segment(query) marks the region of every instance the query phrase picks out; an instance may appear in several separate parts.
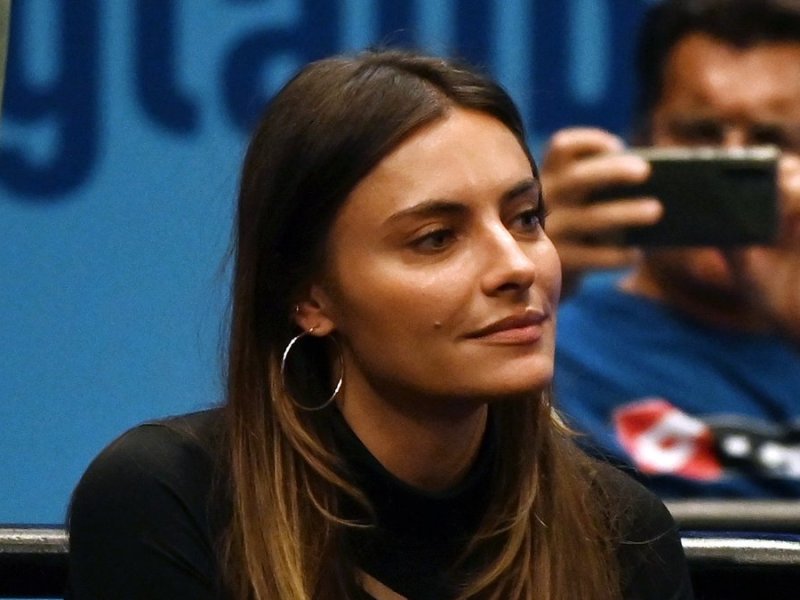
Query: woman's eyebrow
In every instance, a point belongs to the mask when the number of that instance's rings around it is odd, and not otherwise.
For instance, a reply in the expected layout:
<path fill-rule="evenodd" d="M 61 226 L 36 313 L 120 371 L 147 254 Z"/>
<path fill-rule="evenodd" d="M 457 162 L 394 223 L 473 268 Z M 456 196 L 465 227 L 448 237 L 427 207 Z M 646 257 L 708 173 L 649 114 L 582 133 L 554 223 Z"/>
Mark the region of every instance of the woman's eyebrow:
<path fill-rule="evenodd" d="M 458 215 L 467 212 L 467 207 L 462 203 L 453 200 L 443 199 L 428 199 L 394 213 L 386 219 L 386 223 L 389 223 L 409 218 L 422 218 L 446 215 Z"/>
<path fill-rule="evenodd" d="M 421 202 L 392 214 L 386 219 L 386 223 L 390 223 L 407 218 L 426 218 L 447 215 L 459 215 L 467 212 L 468 208 L 464 203 L 444 198 L 432 198 Z M 528 178 L 517 183 L 503 193 L 500 198 L 500 202 L 503 203 L 523 195 L 532 193 L 538 197 L 539 189 L 539 182 L 534 178 Z"/>
<path fill-rule="evenodd" d="M 519 182 L 502 194 L 501 199 L 503 203 L 523 195 L 534 194 L 538 200 L 540 187 L 538 180 L 534 178 L 530 178 Z"/>

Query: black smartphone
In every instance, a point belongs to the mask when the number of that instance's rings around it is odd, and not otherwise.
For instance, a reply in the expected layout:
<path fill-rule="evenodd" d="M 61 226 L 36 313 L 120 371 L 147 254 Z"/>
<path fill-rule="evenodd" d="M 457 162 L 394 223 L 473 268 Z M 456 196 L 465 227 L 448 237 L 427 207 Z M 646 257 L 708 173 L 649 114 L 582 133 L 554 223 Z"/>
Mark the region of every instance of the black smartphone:
<path fill-rule="evenodd" d="M 647 160 L 652 168 L 650 178 L 641 184 L 606 188 L 594 195 L 592 200 L 602 200 L 650 196 L 656 197 L 662 202 L 664 213 L 660 221 L 651 226 L 637 227 L 624 231 L 620 243 L 628 245 L 659 246 L 729 246 L 769 244 L 775 240 L 779 226 L 777 168 L 779 150 L 771 145 L 734 149 L 683 147 L 668 147 L 636 148 L 631 151 Z"/>

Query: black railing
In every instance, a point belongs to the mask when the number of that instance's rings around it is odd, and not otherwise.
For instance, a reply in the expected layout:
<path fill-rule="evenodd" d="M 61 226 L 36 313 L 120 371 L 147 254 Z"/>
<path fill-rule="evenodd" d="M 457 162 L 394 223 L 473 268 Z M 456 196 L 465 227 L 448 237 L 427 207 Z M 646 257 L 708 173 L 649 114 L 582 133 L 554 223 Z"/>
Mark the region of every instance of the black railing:
<path fill-rule="evenodd" d="M 757 517 L 754 503 L 746 510 L 740 510 L 746 503 L 737 503 L 738 509 L 724 503 L 708 503 L 721 511 L 712 513 L 710 520 L 703 522 L 700 516 L 706 509 L 698 501 L 690 512 L 673 511 L 683 530 L 682 538 L 698 600 L 741 600 L 748 599 L 779 600 L 800 598 L 800 534 L 770 531 L 780 520 L 774 506 L 765 512 L 763 520 Z M 0 598 L 62 598 L 66 587 L 68 568 L 68 538 L 63 528 L 43 526 L 14 526 L 0 526 Z M 798 521 L 791 511 L 785 514 L 788 522 Z M 760 529 L 744 525 L 761 525 Z M 689 532 L 689 528 L 702 530 Z M 725 526 L 728 531 L 720 531 Z"/>
<path fill-rule="evenodd" d="M 63 528 L 44 526 L 0 526 L 0 598 L 62 598 L 66 587 L 68 567 L 68 538 Z"/>
<path fill-rule="evenodd" d="M 678 501 L 667 501 L 667 506 L 680 527 L 685 530 L 726 531 L 771 532 L 800 534 L 800 501 L 766 500 L 682 500 Z"/>
<path fill-rule="evenodd" d="M 691 576 L 697 600 L 795 600 L 800 597 L 800 536 L 795 535 L 710 532 L 683 532 L 682 537 L 683 546 L 690 566 Z"/>

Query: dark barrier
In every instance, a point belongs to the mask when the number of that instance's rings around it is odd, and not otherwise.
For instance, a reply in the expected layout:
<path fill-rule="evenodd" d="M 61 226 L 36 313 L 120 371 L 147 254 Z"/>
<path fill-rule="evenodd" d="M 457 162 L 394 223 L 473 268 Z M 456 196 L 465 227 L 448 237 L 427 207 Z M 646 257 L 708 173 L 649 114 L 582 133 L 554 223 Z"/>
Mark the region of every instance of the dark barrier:
<path fill-rule="evenodd" d="M 690 567 L 697 600 L 742 600 L 756 598 L 774 600 L 795 599 L 800 597 L 800 535 L 710 532 L 683 531 L 682 539 Z M 65 531 L 61 528 L 28 526 L 0 526 L 0 598 L 62 598 L 66 586 L 68 558 L 68 539 Z"/>
<path fill-rule="evenodd" d="M 43 526 L 0 526 L 0 598 L 62 598 L 65 590 L 68 564 L 68 538 L 63 528 Z"/>
<path fill-rule="evenodd" d="M 682 500 L 680 501 L 667 501 L 667 506 L 680 528 L 684 530 L 773 532 L 800 534 L 800 501 L 740 500 Z"/>
<path fill-rule="evenodd" d="M 746 500 L 681 500 L 667 502 L 667 506 L 682 531 L 683 543 L 689 562 L 697 600 L 741 600 L 758 598 L 777 600 L 800 598 L 800 501 Z"/>
<path fill-rule="evenodd" d="M 683 531 L 682 541 L 688 559 L 697 600 L 749 600 L 762 598 L 766 600 L 796 600 L 800 595 L 800 536 L 795 535 L 709 532 L 691 532 Z"/>

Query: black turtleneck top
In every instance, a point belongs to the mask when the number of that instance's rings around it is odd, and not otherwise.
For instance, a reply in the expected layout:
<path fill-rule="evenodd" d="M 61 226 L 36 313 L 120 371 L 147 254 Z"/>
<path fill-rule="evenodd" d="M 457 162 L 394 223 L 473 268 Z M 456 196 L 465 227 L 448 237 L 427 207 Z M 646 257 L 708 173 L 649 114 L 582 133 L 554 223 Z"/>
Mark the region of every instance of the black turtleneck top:
<path fill-rule="evenodd" d="M 494 435 L 485 436 L 476 461 L 464 479 L 455 487 L 440 493 L 423 492 L 401 481 L 383 467 L 353 432 L 338 411 L 332 411 L 335 437 L 341 455 L 346 457 L 351 476 L 370 501 L 374 511 L 375 526 L 367 529 L 349 531 L 348 540 L 360 568 L 391 589 L 413 600 L 439 600 L 456 595 L 447 583 L 448 571 L 459 558 L 478 526 L 488 504 Z"/>
<path fill-rule="evenodd" d="M 66 597 L 76 600 L 99 599 L 186 599 L 207 600 L 222 598 L 215 543 L 229 516 L 229 504 L 219 487 L 217 474 L 222 462 L 222 415 L 218 409 L 140 425 L 115 440 L 94 460 L 74 491 L 69 518 L 70 540 L 70 587 Z M 424 493 L 395 478 L 372 456 L 337 411 L 332 411 L 335 441 L 355 480 L 372 503 L 376 522 L 374 527 L 349 530 L 348 543 L 360 568 L 390 589 L 410 600 L 441 600 L 454 596 L 447 574 L 481 520 L 487 504 L 493 454 L 493 436 L 487 435 L 472 470 L 456 487 L 440 494 Z M 607 465 L 599 465 L 598 482 L 604 486 L 622 520 L 619 554 L 624 586 L 624 600 L 688 600 L 692 597 L 687 568 L 674 522 L 658 498 L 628 477 Z"/>

